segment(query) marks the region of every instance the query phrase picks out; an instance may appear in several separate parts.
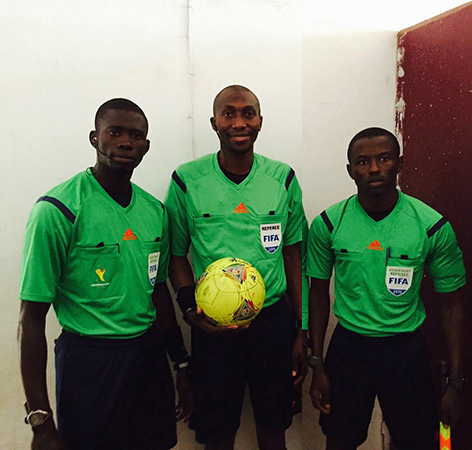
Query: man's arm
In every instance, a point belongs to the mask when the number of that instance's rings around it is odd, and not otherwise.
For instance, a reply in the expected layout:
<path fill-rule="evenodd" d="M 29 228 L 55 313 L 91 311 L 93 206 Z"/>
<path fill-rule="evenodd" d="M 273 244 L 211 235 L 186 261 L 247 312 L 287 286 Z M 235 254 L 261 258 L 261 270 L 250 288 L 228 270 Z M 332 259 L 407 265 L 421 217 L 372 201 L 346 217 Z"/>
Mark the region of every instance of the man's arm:
<path fill-rule="evenodd" d="M 302 311 L 302 269 L 300 244 L 297 243 L 292 245 L 284 246 L 282 250 L 283 251 L 284 265 L 287 282 L 287 291 L 292 307 L 295 319 L 301 326 Z M 302 344 L 302 329 L 300 325 L 297 329 L 297 337 L 295 341 L 292 353 L 293 372 L 294 378 L 294 384 L 298 384 L 302 380 L 304 363 Z"/>
<path fill-rule="evenodd" d="M 177 369 L 176 378 L 176 385 L 179 398 L 178 404 L 176 408 L 176 420 L 179 421 L 183 419 L 187 423 L 193 410 L 193 396 L 189 376 L 188 355 L 184 345 L 182 335 L 176 319 L 175 312 L 171 296 L 167 286 L 166 282 L 157 282 L 152 295 L 152 300 L 156 310 L 157 319 L 156 323 L 164 339 L 166 348 L 173 362 L 185 366 Z"/>
<path fill-rule="evenodd" d="M 464 368 L 463 364 L 464 360 L 462 352 L 465 345 L 464 338 L 464 312 L 462 288 L 466 282 L 466 277 L 462 254 L 450 222 L 446 222 L 431 234 L 428 256 L 426 260 L 429 274 L 434 282 L 434 286 L 440 297 L 439 307 L 446 344 L 449 374 L 448 386 L 442 399 L 440 414 L 443 423 L 455 425 L 462 413 L 460 399 L 463 386 Z"/>
<path fill-rule="evenodd" d="M 189 262 L 186 256 L 177 256 L 170 254 L 169 271 L 169 278 L 174 289 L 176 293 L 183 287 L 190 286 L 194 286 L 195 282 L 193 272 Z"/>
<path fill-rule="evenodd" d="M 330 305 L 329 287 L 330 283 L 330 279 L 323 279 L 311 278 L 311 285 L 309 299 L 309 326 L 312 352 L 315 357 L 322 358 L 326 331 L 329 319 Z M 330 407 L 329 382 L 328 378 L 324 369 L 324 363 L 316 365 L 313 369 L 313 376 L 310 391 L 311 399 L 314 407 L 328 414 Z"/>
<path fill-rule="evenodd" d="M 302 274 L 301 257 L 300 244 L 298 243 L 293 245 L 285 246 L 282 248 L 283 253 L 285 272 L 287 280 L 287 290 L 295 317 L 296 321 L 301 320 L 302 316 Z"/>
<path fill-rule="evenodd" d="M 21 305 L 18 335 L 20 350 L 20 367 L 23 384 L 29 411 L 41 410 L 46 411 L 51 411 L 47 388 L 46 376 L 47 354 L 47 344 L 45 334 L 45 321 L 47 313 L 50 307 L 50 303 L 22 301 Z M 63 446 L 56 429 L 53 418 L 49 418 L 44 424 L 33 429 L 32 450 L 63 450 Z"/>
<path fill-rule="evenodd" d="M 440 315 L 445 336 L 448 359 L 449 375 L 449 382 L 441 402 L 441 408 L 440 413 L 442 422 L 447 425 L 455 425 L 462 415 L 461 399 L 462 395 L 464 371 L 464 360 L 463 356 L 465 323 L 462 289 L 460 289 L 447 293 L 440 293 Z"/>
<path fill-rule="evenodd" d="M 178 326 L 176 318 L 175 311 L 171 296 L 167 286 L 166 282 L 157 282 L 156 284 L 151 298 L 156 309 L 156 322 L 159 329 L 162 333 L 170 331 Z"/>

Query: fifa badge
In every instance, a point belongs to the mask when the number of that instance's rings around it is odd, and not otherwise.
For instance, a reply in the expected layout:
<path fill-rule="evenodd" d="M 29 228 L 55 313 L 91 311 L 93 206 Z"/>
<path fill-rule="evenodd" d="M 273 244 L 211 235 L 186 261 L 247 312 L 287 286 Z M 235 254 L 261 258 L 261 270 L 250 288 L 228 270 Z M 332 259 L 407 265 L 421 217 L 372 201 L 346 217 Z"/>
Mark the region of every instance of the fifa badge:
<path fill-rule="evenodd" d="M 158 271 L 158 266 L 159 262 L 160 252 L 157 252 L 149 254 L 148 259 L 148 272 L 150 284 L 154 286 Z"/>
<path fill-rule="evenodd" d="M 275 224 L 268 224 L 260 225 L 260 235 L 262 244 L 266 251 L 271 254 L 275 253 L 279 247 L 281 243 L 282 234 L 281 231 L 281 223 Z"/>
<path fill-rule="evenodd" d="M 386 278 L 385 282 L 388 289 L 394 296 L 400 296 L 404 294 L 410 287 L 412 282 L 414 267 L 403 267 L 387 266 L 386 274 Z"/>

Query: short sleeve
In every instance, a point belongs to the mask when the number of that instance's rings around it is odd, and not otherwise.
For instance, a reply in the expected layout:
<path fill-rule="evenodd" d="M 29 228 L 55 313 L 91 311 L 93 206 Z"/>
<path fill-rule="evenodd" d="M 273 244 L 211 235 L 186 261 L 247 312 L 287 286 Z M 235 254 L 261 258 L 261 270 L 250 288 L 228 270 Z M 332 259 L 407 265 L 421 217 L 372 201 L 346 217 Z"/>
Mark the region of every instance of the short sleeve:
<path fill-rule="evenodd" d="M 302 241 L 303 238 L 302 233 L 303 222 L 306 220 L 302 200 L 302 192 L 297 179 L 292 170 L 293 177 L 288 186 L 288 193 L 289 211 L 287 223 L 283 237 L 285 246 L 292 245 Z M 288 177 L 291 177 L 290 173 Z"/>
<path fill-rule="evenodd" d="M 39 202 L 34 206 L 27 223 L 23 250 L 19 298 L 23 300 L 52 303 L 55 298 L 63 267 L 65 262 L 73 226 L 72 224 L 57 207 L 48 202 Z"/>
<path fill-rule="evenodd" d="M 309 230 L 307 242 L 307 264 L 306 273 L 310 278 L 326 279 L 330 279 L 334 262 L 334 254 L 331 248 L 331 234 L 321 216 L 320 214 L 313 221 Z"/>
<path fill-rule="evenodd" d="M 458 289 L 464 285 L 466 280 L 462 254 L 457 242 L 455 234 L 449 221 L 441 227 L 429 238 L 431 241 L 426 262 L 429 273 L 433 281 L 436 292 L 451 292 Z"/>
<path fill-rule="evenodd" d="M 186 186 L 177 174 L 177 172 L 174 172 L 166 195 L 165 204 L 169 218 L 170 234 L 170 254 L 177 256 L 186 256 L 189 250 L 190 244 L 190 238 L 186 210 L 186 203 L 185 199 L 186 191 Z"/>

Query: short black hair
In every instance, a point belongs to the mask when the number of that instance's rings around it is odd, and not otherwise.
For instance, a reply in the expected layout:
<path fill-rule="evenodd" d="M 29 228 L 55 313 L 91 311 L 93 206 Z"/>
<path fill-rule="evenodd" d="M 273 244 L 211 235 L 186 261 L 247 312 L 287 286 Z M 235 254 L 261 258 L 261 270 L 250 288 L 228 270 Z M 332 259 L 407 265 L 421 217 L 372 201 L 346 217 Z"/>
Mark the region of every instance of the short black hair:
<path fill-rule="evenodd" d="M 348 161 L 351 162 L 351 155 L 354 145 L 358 140 L 366 138 L 369 139 L 376 137 L 381 137 L 383 136 L 388 138 L 392 146 L 392 148 L 399 157 L 400 155 L 400 146 L 398 140 L 394 134 L 387 130 L 382 128 L 376 127 L 371 127 L 363 130 L 357 133 L 351 140 L 349 144 L 347 153 Z"/>
<path fill-rule="evenodd" d="M 144 112 L 138 105 L 131 101 L 127 99 L 123 98 L 115 98 L 107 101 L 100 106 L 97 111 L 95 117 L 95 129 L 98 130 L 100 122 L 104 117 L 108 110 L 120 110 L 136 112 L 144 117 L 146 125 L 146 128 L 148 128 L 148 121 L 146 116 Z"/>
<path fill-rule="evenodd" d="M 240 92 L 247 92 L 251 93 L 254 97 L 255 98 L 258 111 L 257 111 L 260 116 L 261 112 L 261 111 L 259 99 L 257 97 L 251 90 L 244 86 L 234 84 L 236 85 L 230 85 L 222 89 L 216 96 L 213 103 L 213 115 L 215 115 L 216 111 L 216 105 L 220 98 L 223 93 L 228 90 L 232 90 Z"/>

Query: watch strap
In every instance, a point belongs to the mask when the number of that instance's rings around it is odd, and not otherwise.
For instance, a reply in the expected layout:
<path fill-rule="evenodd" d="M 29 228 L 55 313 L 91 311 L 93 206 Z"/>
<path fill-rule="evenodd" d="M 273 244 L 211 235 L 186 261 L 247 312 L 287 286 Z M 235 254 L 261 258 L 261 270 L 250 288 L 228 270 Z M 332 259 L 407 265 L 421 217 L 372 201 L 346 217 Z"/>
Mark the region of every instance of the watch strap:
<path fill-rule="evenodd" d="M 307 358 L 307 363 L 309 367 L 313 368 L 317 366 L 322 365 L 324 361 L 323 358 L 323 357 L 316 356 L 312 354 L 309 354 Z"/>

